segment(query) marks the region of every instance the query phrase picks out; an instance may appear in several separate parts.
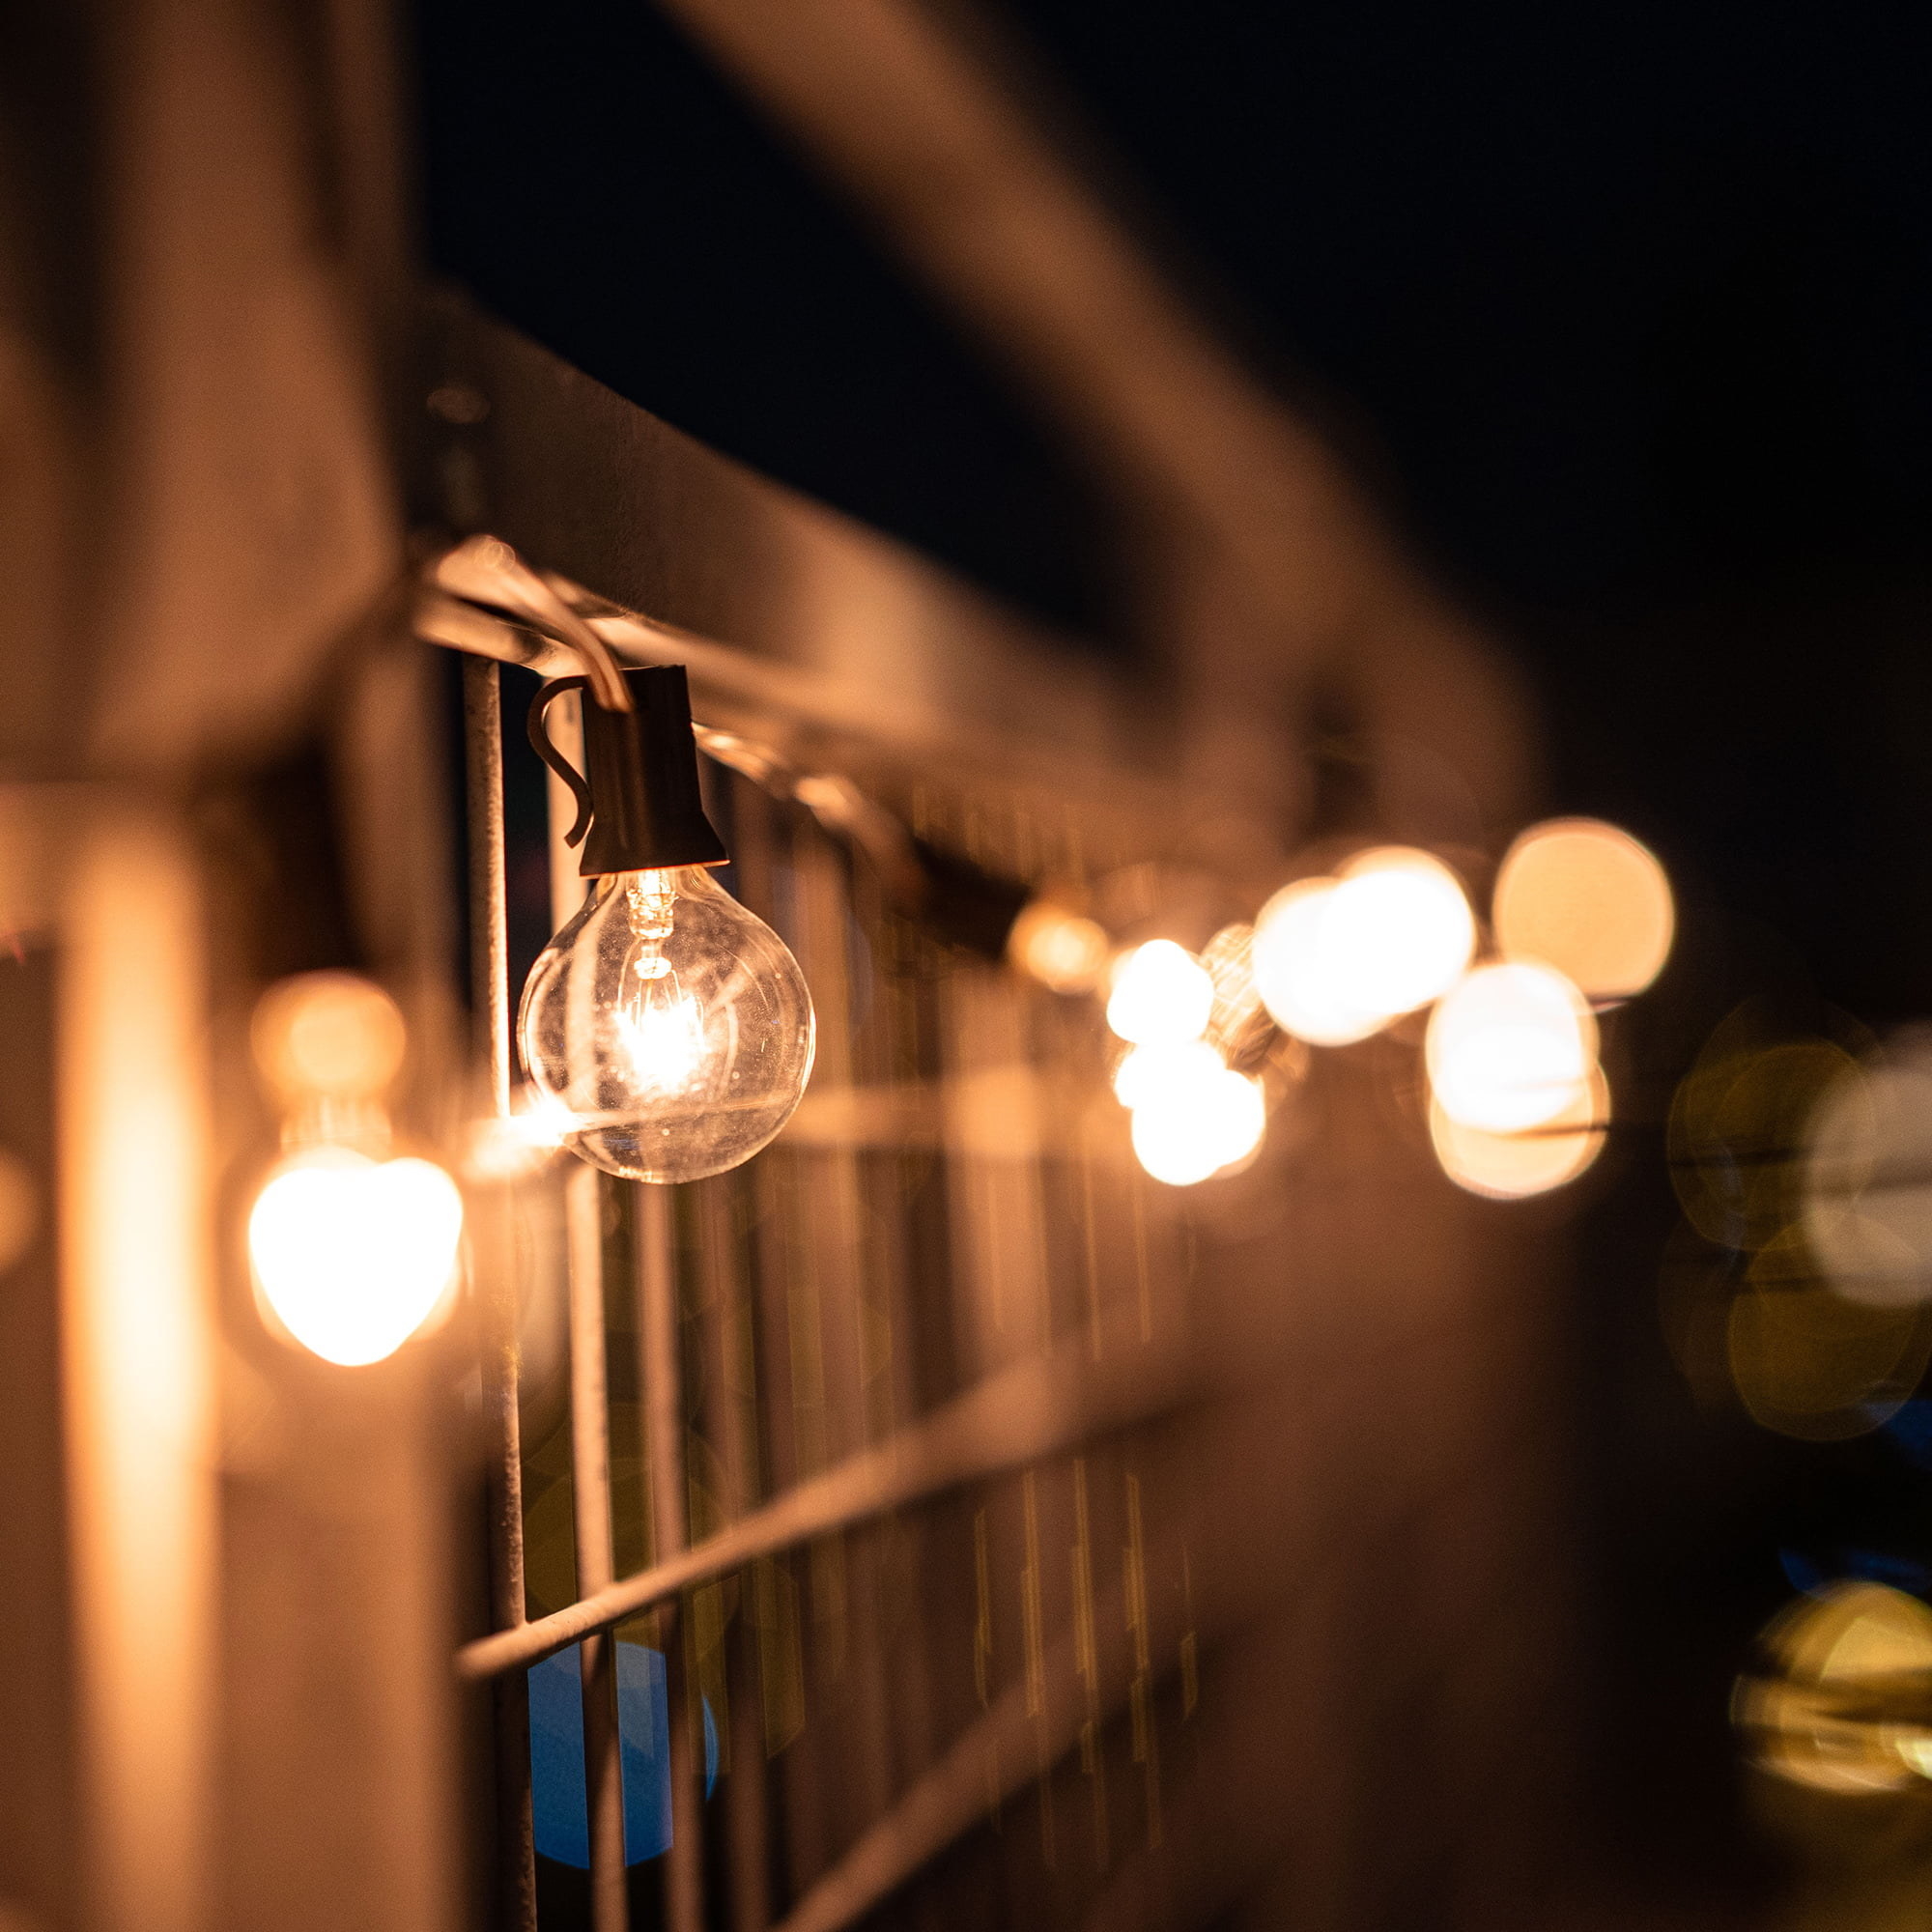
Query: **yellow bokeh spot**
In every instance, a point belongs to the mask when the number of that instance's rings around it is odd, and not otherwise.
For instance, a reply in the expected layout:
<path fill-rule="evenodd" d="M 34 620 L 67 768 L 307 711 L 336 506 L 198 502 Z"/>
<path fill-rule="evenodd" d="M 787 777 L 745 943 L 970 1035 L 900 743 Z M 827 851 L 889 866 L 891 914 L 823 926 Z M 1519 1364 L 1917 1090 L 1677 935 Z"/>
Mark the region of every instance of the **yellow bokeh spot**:
<path fill-rule="evenodd" d="M 288 1099 L 364 1100 L 382 1095 L 399 1073 L 408 1042 L 403 1017 L 392 998 L 370 980 L 348 973 L 319 972 L 287 979 L 270 987 L 258 1003 L 250 1030 L 255 1062 L 269 1085 Z"/>
<path fill-rule="evenodd" d="M 1021 970 L 1055 992 L 1069 994 L 1093 990 L 1104 977 L 1110 952 L 1106 932 L 1094 921 L 1045 899 L 1036 899 L 1021 912 L 1009 936 L 1008 955 Z"/>
<path fill-rule="evenodd" d="M 1792 1782 L 1847 1796 L 1876 1795 L 1908 1787 L 1932 1765 L 1932 1608 L 1899 1592 L 1870 1582 L 1834 1583 L 1784 1611 L 1761 1635 L 1766 1667 L 1738 1681 L 1732 1714 L 1760 1767 Z"/>
<path fill-rule="evenodd" d="M 1756 1422 L 1780 1434 L 1807 1440 L 1844 1439 L 1875 1430 L 1907 1400 L 1932 1357 L 1932 1317 L 1922 1307 L 1875 1305 L 1847 1301 L 1821 1279 L 1804 1237 L 1794 1228 L 1768 1241 L 1754 1258 L 1729 1311 L 1726 1339 L 1729 1370 L 1738 1398 Z"/>

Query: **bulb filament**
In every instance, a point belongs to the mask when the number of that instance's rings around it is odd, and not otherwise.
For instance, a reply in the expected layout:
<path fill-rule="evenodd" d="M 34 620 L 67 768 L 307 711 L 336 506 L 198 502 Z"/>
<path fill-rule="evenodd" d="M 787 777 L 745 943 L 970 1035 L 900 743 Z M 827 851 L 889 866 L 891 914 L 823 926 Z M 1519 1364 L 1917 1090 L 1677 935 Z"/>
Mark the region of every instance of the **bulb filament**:
<path fill-rule="evenodd" d="M 636 873 L 626 881 L 627 908 L 635 942 L 624 967 L 616 1025 L 619 1037 L 640 1088 L 655 1094 L 673 1094 L 688 1089 L 701 1069 L 705 1058 L 703 1018 L 697 1002 L 688 997 L 663 949 L 672 933 L 675 893 L 670 872 L 660 870 Z"/>

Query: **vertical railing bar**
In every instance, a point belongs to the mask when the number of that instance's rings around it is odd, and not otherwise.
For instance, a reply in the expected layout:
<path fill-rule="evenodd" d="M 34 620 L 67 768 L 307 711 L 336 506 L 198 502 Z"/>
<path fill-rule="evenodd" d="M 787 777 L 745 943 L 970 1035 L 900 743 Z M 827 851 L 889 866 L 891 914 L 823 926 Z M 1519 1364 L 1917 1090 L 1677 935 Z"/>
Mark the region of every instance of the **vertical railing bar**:
<path fill-rule="evenodd" d="M 573 1509 L 579 1591 L 584 1594 L 607 1587 L 614 1577 L 603 1274 L 602 1201 L 598 1172 L 579 1164 L 566 1179 L 572 1424 Z M 581 1654 L 593 1932 L 627 1932 L 628 1916 L 616 1688 L 616 1636 L 613 1629 L 582 1639 Z"/>
<path fill-rule="evenodd" d="M 489 1076 L 492 1107 L 499 1119 L 509 1111 L 510 1053 L 507 920 L 499 671 L 495 662 L 465 658 L 463 670 L 471 981 L 476 1027 Z M 487 1482 L 493 1618 L 497 1629 L 515 1628 L 526 1620 L 516 1295 L 499 1197 L 490 1204 L 493 1237 L 479 1258 L 479 1336 L 484 1401 L 491 1440 Z M 514 1932 L 537 1932 L 527 1677 L 519 1669 L 505 1674 L 492 1687 L 502 1921 Z"/>
<path fill-rule="evenodd" d="M 679 1310 L 672 1233 L 671 1197 L 664 1187 L 642 1184 L 636 1189 L 639 1370 L 644 1459 L 648 1474 L 653 1563 L 660 1562 L 687 1548 L 689 1532 L 685 1464 Z M 660 1611 L 668 1712 L 672 1833 L 666 1872 L 666 1915 L 668 1932 L 703 1932 L 702 1740 L 693 1720 L 677 1605 L 668 1603 Z"/>
<path fill-rule="evenodd" d="M 734 1373 L 751 1353 L 744 1325 L 753 1321 L 734 1218 L 730 1177 L 720 1177 L 699 1185 L 700 1228 L 708 1291 L 705 1298 L 715 1350 L 716 1442 L 725 1477 L 726 1506 L 733 1520 L 744 1516 L 760 1498 L 756 1436 L 745 1391 L 738 1386 Z M 729 1702 L 730 1772 L 724 1794 L 729 1841 L 731 1883 L 729 1908 L 732 1932 L 765 1932 L 770 1913 L 767 1877 L 768 1844 L 760 1705 L 753 1699 L 758 1664 L 750 1605 L 758 1572 L 755 1563 L 741 1575 L 739 1614 L 727 1638 L 725 1651 Z"/>

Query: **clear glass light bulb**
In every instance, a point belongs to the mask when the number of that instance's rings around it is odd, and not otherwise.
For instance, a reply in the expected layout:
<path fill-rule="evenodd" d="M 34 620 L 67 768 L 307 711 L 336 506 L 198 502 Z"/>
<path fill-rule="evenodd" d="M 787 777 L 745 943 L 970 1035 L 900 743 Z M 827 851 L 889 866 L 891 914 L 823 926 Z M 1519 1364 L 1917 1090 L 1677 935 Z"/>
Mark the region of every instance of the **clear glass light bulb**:
<path fill-rule="evenodd" d="M 656 1182 L 694 1180 L 736 1167 L 772 1141 L 802 1096 L 813 1058 L 814 1023 L 810 994 L 796 960 L 775 932 L 726 893 L 704 867 L 609 874 L 537 961 L 525 991 L 518 1030 L 525 1065 L 544 1098 L 568 1112 L 565 1144 L 589 1163 L 618 1176 Z"/>

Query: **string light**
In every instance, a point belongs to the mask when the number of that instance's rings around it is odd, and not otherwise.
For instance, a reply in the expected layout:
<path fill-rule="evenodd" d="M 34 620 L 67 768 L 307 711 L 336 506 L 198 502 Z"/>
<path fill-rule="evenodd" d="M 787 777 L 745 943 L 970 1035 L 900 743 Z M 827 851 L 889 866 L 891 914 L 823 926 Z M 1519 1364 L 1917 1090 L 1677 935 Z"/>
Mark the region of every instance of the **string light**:
<path fill-rule="evenodd" d="M 1015 922 L 1008 940 L 1009 956 L 1027 973 L 1056 993 L 1072 994 L 1091 991 L 1100 983 L 1106 972 L 1109 949 L 1106 932 L 1096 922 L 1042 898 L 1027 904 Z"/>
<path fill-rule="evenodd" d="M 1596 1027 L 1578 991 L 1555 969 L 1532 962 L 1506 962 L 1472 971 L 1435 1006 L 1425 1039 L 1425 1057 L 1434 1100 L 1450 1122 L 1492 1133 L 1511 1134 L 1545 1125 L 1574 1107 L 1596 1069 Z"/>
<path fill-rule="evenodd" d="M 1265 1103 L 1259 1082 L 1225 1067 L 1211 1048 L 1203 1049 L 1206 1058 L 1178 1056 L 1167 1060 L 1147 1099 L 1132 1111 L 1131 1141 L 1137 1158 L 1150 1177 L 1175 1187 L 1195 1184 L 1244 1160 L 1259 1147 L 1265 1129 Z M 1172 1048 L 1142 1048 L 1138 1052 L 1174 1053 Z"/>
<path fill-rule="evenodd" d="M 353 1149 L 327 1145 L 293 1155 L 266 1181 L 247 1223 L 249 1251 L 259 1288 L 280 1323 L 298 1343 L 327 1361 L 345 1366 L 368 1365 L 391 1354 L 424 1323 L 452 1284 L 464 1216 L 456 1182 L 437 1164 L 414 1156 L 380 1161 Z"/>
<path fill-rule="evenodd" d="M 1368 1037 L 1401 1014 L 1427 1004 L 1448 989 L 1466 967 L 1476 941 L 1473 916 L 1455 873 L 1431 855 L 1410 847 L 1384 847 L 1359 854 L 1335 876 L 1296 881 L 1273 896 L 1257 919 L 1253 947 L 1255 980 L 1266 1008 L 1280 1026 L 1314 1044 L 1340 1045 Z"/>
<path fill-rule="evenodd" d="M 1117 1068 L 1113 1085 L 1117 1097 L 1129 1111 L 1164 1105 L 1225 1070 L 1222 1056 L 1214 1047 L 1202 1040 L 1151 1042 L 1131 1049 Z"/>
<path fill-rule="evenodd" d="M 1601 1151 L 1609 1115 L 1609 1086 L 1599 1068 L 1577 1086 L 1564 1110 L 1539 1127 L 1514 1134 L 1499 1134 L 1464 1124 L 1448 1117 L 1438 1102 L 1431 1102 L 1429 1125 L 1433 1147 L 1447 1177 L 1465 1191 L 1497 1200 L 1523 1199 L 1558 1188 L 1586 1172 Z"/>
<path fill-rule="evenodd" d="M 1214 980 L 1196 957 L 1172 940 L 1156 939 L 1130 950 L 1115 966 L 1106 1012 L 1109 1027 L 1122 1038 L 1136 1044 L 1198 1040 L 1208 1025 L 1214 1004 Z"/>
<path fill-rule="evenodd" d="M 1493 919 L 1499 946 L 1508 956 L 1540 959 L 1561 970 L 1590 1000 L 1608 1001 L 1629 998 L 1651 984 L 1668 957 L 1676 924 L 1672 895 L 1662 867 L 1648 849 L 1621 829 L 1593 819 L 1565 819 L 1533 826 L 1515 840 L 1500 867 L 1493 895 Z"/>
<path fill-rule="evenodd" d="M 582 680 L 561 679 L 540 691 L 531 713 L 531 740 L 578 796 L 580 811 L 570 841 L 584 840 L 582 870 L 596 883 L 582 909 L 555 936 L 532 969 L 517 1021 L 520 1049 L 541 1102 L 573 1152 L 612 1175 L 655 1182 L 682 1181 L 725 1172 L 773 1140 L 798 1104 L 812 1064 L 814 1026 L 810 998 L 797 962 L 778 935 L 723 889 L 707 868 L 724 863 L 724 851 L 702 810 L 683 668 L 658 667 L 627 673 L 634 708 L 629 714 L 583 706 L 586 779 L 562 759 L 542 730 L 547 704 Z"/>
<path fill-rule="evenodd" d="M 395 1155 L 384 1095 L 403 1066 L 408 1040 L 401 1011 L 382 989 L 354 975 L 322 972 L 279 982 L 258 1003 L 250 1033 L 259 1072 L 282 1110 L 285 1152 L 259 1189 L 247 1221 L 247 1244 L 255 1285 L 271 1325 L 327 1362 L 359 1367 L 386 1358 L 426 1323 L 454 1286 L 465 1211 L 456 1182 L 435 1162 L 413 1154 Z"/>

